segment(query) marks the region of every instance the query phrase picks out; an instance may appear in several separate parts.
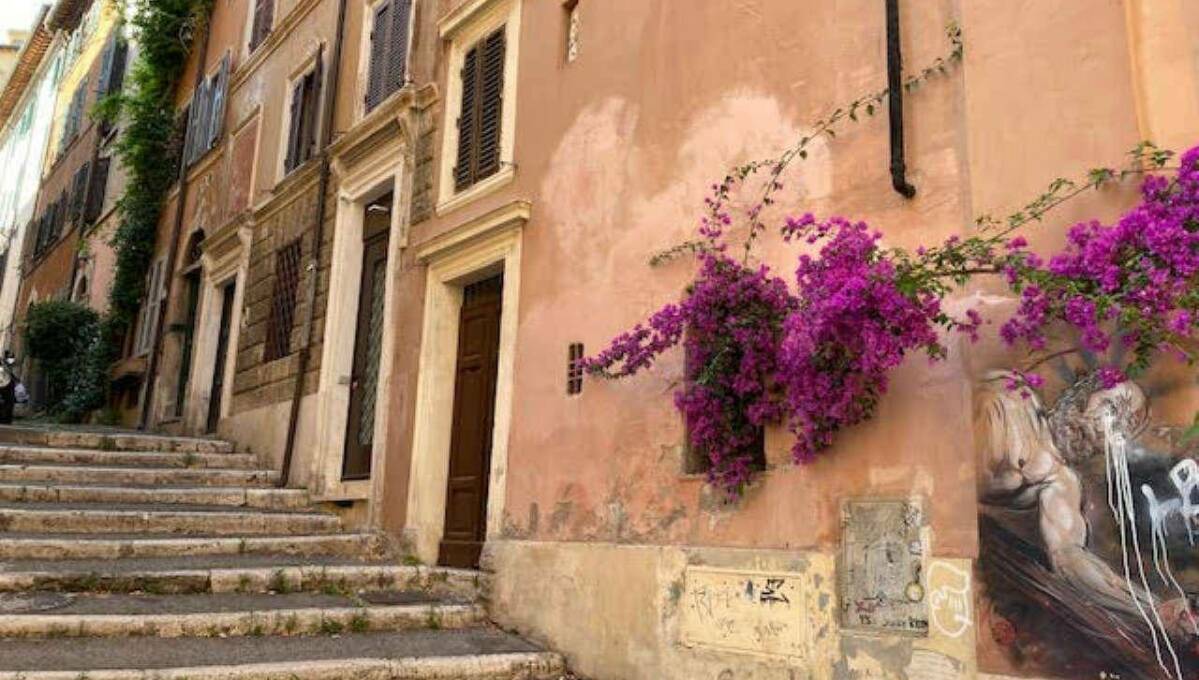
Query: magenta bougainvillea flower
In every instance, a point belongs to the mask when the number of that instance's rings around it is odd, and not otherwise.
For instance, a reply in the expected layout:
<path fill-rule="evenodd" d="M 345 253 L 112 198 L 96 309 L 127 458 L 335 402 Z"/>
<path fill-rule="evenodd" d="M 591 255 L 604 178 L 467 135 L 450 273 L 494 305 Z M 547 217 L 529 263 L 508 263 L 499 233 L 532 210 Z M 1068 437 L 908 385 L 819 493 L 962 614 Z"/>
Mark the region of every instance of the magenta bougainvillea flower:
<path fill-rule="evenodd" d="M 1143 182 L 1142 201 L 1112 226 L 1090 221 L 1071 228 L 1065 249 L 1045 260 L 1029 250 L 1027 238 L 999 228 L 908 252 L 882 246 L 882 235 L 864 223 L 837 217 L 821 220 L 810 214 L 786 218 L 779 230 L 784 239 L 819 247 L 817 253 L 799 255 L 792 285 L 762 266 L 751 266 L 728 255 L 729 197 L 742 177 L 733 175 L 713 187 L 699 226 L 698 275 L 681 302 L 668 304 L 584 362 L 591 374 L 621 378 L 649 367 L 661 353 L 681 343 L 686 347 L 685 379 L 674 397 L 687 425 L 690 446 L 708 455 L 710 481 L 736 496 L 752 478 L 753 451 L 766 424 L 784 423 L 795 436 L 792 458 L 803 464 L 831 446 L 837 431 L 870 418 L 888 386 L 888 373 L 916 352 L 936 361 L 946 357 L 945 334 L 958 333 L 977 341 L 983 324 L 981 313 L 970 308 L 957 318 L 943 310 L 942 299 L 977 275 L 1001 275 L 1021 298 L 1016 312 L 999 327 L 1006 342 L 1043 350 L 1052 326 L 1073 328 L 1082 347 L 1100 353 L 1117 341 L 1131 350 L 1128 365 L 1103 367 L 1098 376 L 1110 388 L 1146 367 L 1164 350 L 1188 358 L 1199 315 L 1199 147 L 1184 154 L 1176 177 L 1150 176 Z M 1044 384 L 1036 373 L 1023 372 L 1008 387 L 1022 392 Z M 760 206 L 747 210 L 752 240 L 762 228 Z M 1110 180 L 1115 171 L 1099 170 L 1090 176 Z"/>

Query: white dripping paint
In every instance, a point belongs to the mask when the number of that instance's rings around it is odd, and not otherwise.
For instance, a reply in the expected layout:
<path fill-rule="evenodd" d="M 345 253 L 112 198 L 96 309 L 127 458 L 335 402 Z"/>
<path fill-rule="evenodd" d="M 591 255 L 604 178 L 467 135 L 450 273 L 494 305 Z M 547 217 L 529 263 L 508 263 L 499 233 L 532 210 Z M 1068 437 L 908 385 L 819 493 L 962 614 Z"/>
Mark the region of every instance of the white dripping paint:
<path fill-rule="evenodd" d="M 1107 477 L 1108 503 L 1120 531 L 1123 565 L 1127 591 L 1138 612 L 1151 633 L 1156 658 L 1163 671 L 1170 675 L 1170 671 L 1162 654 L 1163 643 L 1171 658 L 1174 671 L 1172 677 L 1182 680 L 1180 663 L 1149 587 L 1143 559 L 1141 554 L 1127 456 L 1127 441 L 1123 433 L 1115 428 L 1116 416 L 1114 408 L 1108 405 L 1101 415 L 1104 431 L 1105 465 Z M 1129 553 L 1129 540 L 1136 558 L 1138 574 L 1143 590 L 1139 590 L 1133 584 Z M 1155 560 L 1157 555 L 1157 545 L 1155 540 L 1154 547 Z M 1146 606 L 1152 614 L 1152 619 L 1146 612 Z"/>

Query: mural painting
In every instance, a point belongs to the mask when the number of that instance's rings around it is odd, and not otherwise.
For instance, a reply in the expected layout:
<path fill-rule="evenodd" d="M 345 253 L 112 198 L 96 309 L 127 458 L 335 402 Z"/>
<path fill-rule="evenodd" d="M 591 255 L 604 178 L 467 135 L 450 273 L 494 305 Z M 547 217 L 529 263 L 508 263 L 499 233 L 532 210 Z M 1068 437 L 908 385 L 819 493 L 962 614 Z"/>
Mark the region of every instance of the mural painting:
<path fill-rule="evenodd" d="M 980 665 L 984 670 L 1063 678 L 1199 678 L 1199 468 L 1199 441 L 1155 419 L 1151 406 L 1152 391 L 1132 380 L 1105 388 L 1098 372 L 1088 367 L 1073 369 L 1059 365 L 1060 384 L 1051 398 L 1026 386 L 1013 389 L 1020 377 L 1013 372 L 994 372 L 984 379 L 975 396 L 975 438 L 979 459 L 979 606 Z"/>

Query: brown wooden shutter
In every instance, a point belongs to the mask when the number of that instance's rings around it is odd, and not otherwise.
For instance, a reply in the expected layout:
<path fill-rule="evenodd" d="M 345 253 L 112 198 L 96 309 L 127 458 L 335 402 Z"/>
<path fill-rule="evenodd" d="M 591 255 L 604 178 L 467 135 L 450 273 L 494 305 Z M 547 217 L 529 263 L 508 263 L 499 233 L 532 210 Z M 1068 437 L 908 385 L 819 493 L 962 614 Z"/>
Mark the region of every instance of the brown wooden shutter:
<path fill-rule="evenodd" d="M 102 157 L 97 159 L 89 180 L 86 195 L 86 199 L 83 211 L 83 224 L 92 225 L 99 217 L 103 207 L 111 161 L 111 158 Z"/>
<path fill-rule="evenodd" d="M 303 116 L 304 122 L 301 139 L 301 163 L 315 156 L 316 151 L 323 68 L 323 60 L 322 55 L 318 54 L 313 71 L 305 77 L 305 93 Z"/>
<path fill-rule="evenodd" d="M 462 90 L 460 115 L 458 121 L 458 145 L 454 177 L 456 190 L 462 190 L 474 183 L 476 174 L 474 164 L 477 158 L 478 84 L 480 68 L 479 61 L 480 46 L 476 45 L 466 52 L 461 73 Z"/>
<path fill-rule="evenodd" d="M 366 97 L 366 110 L 369 112 L 385 98 L 385 83 L 388 60 L 388 47 L 391 24 L 391 2 L 385 2 L 376 8 L 371 36 L 371 47 L 367 90 Z"/>
<path fill-rule="evenodd" d="M 274 0 L 255 0 L 255 8 L 251 34 L 250 48 L 251 52 L 261 45 L 270 34 L 273 22 Z"/>
<path fill-rule="evenodd" d="M 289 129 L 287 139 L 287 148 L 285 162 L 285 172 L 291 172 L 299 163 L 301 131 L 303 123 L 302 118 L 304 99 L 304 79 L 302 78 L 294 82 L 290 110 Z"/>
<path fill-rule="evenodd" d="M 70 217 L 74 221 L 79 221 L 82 216 L 85 202 L 87 197 L 89 163 L 86 163 L 75 172 L 72 185 Z"/>
<path fill-rule="evenodd" d="M 128 56 L 128 45 L 126 41 L 118 37 L 114 43 L 114 47 L 113 58 L 106 90 L 106 94 L 109 94 L 122 91 Z"/>
<path fill-rule="evenodd" d="M 388 41 L 388 82 L 387 95 L 403 87 L 406 81 L 407 71 L 407 57 L 409 41 L 409 28 L 412 9 L 412 0 L 392 0 L 392 17 L 390 37 Z"/>
<path fill-rule="evenodd" d="M 103 51 L 101 59 L 101 64 L 97 86 L 97 94 L 100 98 L 107 94 L 113 71 L 113 62 L 115 54 L 115 46 L 116 42 L 114 33 L 112 37 L 106 45 Z"/>
<path fill-rule="evenodd" d="M 480 92 L 478 156 L 475 182 L 498 172 L 500 164 L 504 67 L 506 44 L 506 35 L 504 27 L 500 29 L 486 38 L 483 44 L 482 71 Z"/>

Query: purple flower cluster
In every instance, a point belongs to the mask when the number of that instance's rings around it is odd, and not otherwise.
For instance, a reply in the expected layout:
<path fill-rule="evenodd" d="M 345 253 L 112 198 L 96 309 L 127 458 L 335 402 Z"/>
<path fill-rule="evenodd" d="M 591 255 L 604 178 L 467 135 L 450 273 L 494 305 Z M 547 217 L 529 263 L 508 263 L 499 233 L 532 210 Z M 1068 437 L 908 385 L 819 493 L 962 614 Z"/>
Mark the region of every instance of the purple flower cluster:
<path fill-rule="evenodd" d="M 1134 351 L 1129 371 L 1143 370 L 1162 349 L 1184 354 L 1199 325 L 1199 150 L 1184 154 L 1177 178 L 1151 177 L 1144 182 L 1142 202 L 1112 226 L 1090 221 L 1071 228 L 1066 248 L 1046 262 L 1030 251 L 1024 236 L 1007 237 L 1014 228 L 962 238 L 953 235 L 939 246 L 908 252 L 880 247 L 881 235 L 863 223 L 836 217 L 822 221 L 809 214 L 788 218 L 780 230 L 785 239 L 819 247 L 818 254 L 799 256 L 794 291 L 765 267 L 752 268 L 727 256 L 726 229 L 731 225 L 730 194 L 756 166 L 745 166 L 712 187 L 700 225 L 699 274 L 681 302 L 666 306 L 616 339 L 601 353 L 584 361 L 589 373 L 615 378 L 630 375 L 650 366 L 661 353 L 681 343 L 686 347 L 685 381 L 674 397 L 687 425 L 690 446 L 708 455 L 710 481 L 736 496 L 752 477 L 754 454 L 767 423 L 784 423 L 797 438 L 791 454 L 796 462 L 809 462 L 831 445 L 837 431 L 870 418 L 888 386 L 888 374 L 912 352 L 923 352 L 935 361 L 947 355 L 941 331 L 959 332 L 976 341 L 984 320 L 975 309 L 956 319 L 941 308 L 944 297 L 979 274 L 1005 274 L 1009 285 L 1021 295 L 1018 311 L 1000 329 L 1004 340 L 1043 349 L 1050 325 L 1064 324 L 1077 330 L 1084 348 L 1103 352 L 1115 337 Z M 1016 372 L 1008 387 L 1025 394 L 1044 385 L 1040 375 Z M 1098 372 L 1105 388 L 1127 379 L 1125 370 L 1109 367 Z M 1031 219 L 1038 219 L 1065 181 L 1060 179 L 1052 192 L 1032 204 Z M 752 236 L 762 229 L 759 204 L 746 212 Z M 1012 218 L 1017 227 L 1028 217 Z"/>
<path fill-rule="evenodd" d="M 888 387 L 888 372 L 900 363 L 911 350 L 923 350 L 933 357 L 943 356 L 945 349 L 939 341 L 936 326 L 947 318 L 941 312 L 940 298 L 928 291 L 901 292 L 895 265 L 878 245 L 882 234 L 870 232 L 865 223 L 833 218 L 819 223 L 809 215 L 789 221 L 783 232 L 789 237 L 801 237 L 810 243 L 826 239 L 817 257 L 801 255 L 797 271 L 798 307 L 784 322 L 784 334 L 780 349 L 778 380 L 785 392 L 790 428 L 797 438 L 792 453 L 796 462 L 805 462 L 830 445 L 836 431 L 871 417 L 878 400 Z M 966 326 L 973 335 L 982 319 L 975 312 Z"/>
<path fill-rule="evenodd" d="M 583 361 L 586 371 L 610 377 L 628 376 L 646 367 L 661 353 L 683 341 L 686 352 L 684 385 L 675 394 L 675 403 L 684 416 L 690 446 L 709 457 L 708 480 L 735 495 L 751 479 L 755 447 L 760 445 L 763 426 L 782 419 L 782 403 L 772 391 L 782 324 L 795 302 L 783 280 L 770 275 L 767 268 L 751 269 L 720 253 L 700 253 L 701 271 L 682 302 L 666 306 L 651 316 L 647 325 L 641 324 L 616 338 L 606 350 Z"/>
<path fill-rule="evenodd" d="M 1105 352 L 1115 339 L 1133 351 L 1132 370 L 1143 370 L 1158 352 L 1169 351 L 1186 356 L 1183 345 L 1193 337 L 1199 313 L 1199 147 L 1183 155 L 1177 177 L 1151 176 L 1144 181 L 1141 202 L 1110 226 L 1093 221 L 1077 224 L 1069 230 L 1066 249 L 1050 258 L 1047 264 L 1026 251 L 1023 240 L 1015 244 L 1006 268 L 1010 284 L 1022 294 L 1016 314 L 1001 327 L 1001 336 L 1010 344 L 1022 341 L 1037 349 L 1045 348 L 1048 327 L 1060 321 L 1077 330 L 1082 346 L 1094 352 Z M 1104 373 L 1104 383 L 1115 384 L 1123 379 L 1121 372 L 1112 368 Z"/>

